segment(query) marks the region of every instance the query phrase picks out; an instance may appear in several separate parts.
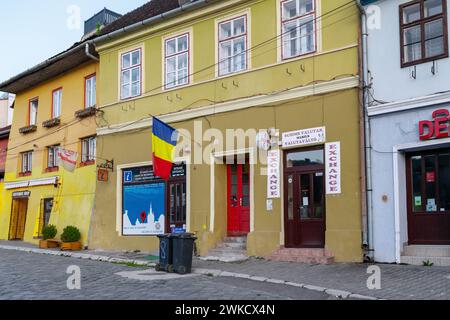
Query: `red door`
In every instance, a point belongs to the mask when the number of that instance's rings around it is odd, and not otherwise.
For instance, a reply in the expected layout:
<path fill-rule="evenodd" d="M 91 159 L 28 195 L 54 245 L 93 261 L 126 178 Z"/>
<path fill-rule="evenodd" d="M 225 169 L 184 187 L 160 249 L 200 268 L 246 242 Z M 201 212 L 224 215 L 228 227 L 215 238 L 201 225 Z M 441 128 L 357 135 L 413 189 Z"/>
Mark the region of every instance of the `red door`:
<path fill-rule="evenodd" d="M 228 236 L 239 236 L 248 234 L 250 231 L 250 181 L 249 164 L 234 164 L 232 165 L 228 165 L 228 195 L 227 199 L 228 213 Z"/>

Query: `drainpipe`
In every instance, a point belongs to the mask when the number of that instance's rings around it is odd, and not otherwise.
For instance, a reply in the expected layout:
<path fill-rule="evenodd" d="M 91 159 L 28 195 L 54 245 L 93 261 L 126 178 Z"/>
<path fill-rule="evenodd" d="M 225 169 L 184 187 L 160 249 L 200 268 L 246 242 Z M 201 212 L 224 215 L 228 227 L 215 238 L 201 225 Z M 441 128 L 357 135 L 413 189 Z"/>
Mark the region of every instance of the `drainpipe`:
<path fill-rule="evenodd" d="M 89 43 L 88 41 L 85 45 L 85 52 L 86 56 L 93 60 L 98 62 L 99 60 L 100 59 L 96 57 L 90 53 L 89 47 Z"/>
<path fill-rule="evenodd" d="M 355 3 L 357 3 L 361 17 L 361 56 L 363 84 L 362 85 L 362 108 L 364 120 L 364 152 L 362 153 L 365 160 L 365 207 L 365 211 L 363 208 L 363 245 L 366 249 L 365 258 L 367 260 L 373 261 L 374 256 L 373 241 L 373 203 L 372 180 L 372 164 L 371 151 L 372 149 L 370 135 L 370 123 L 368 113 L 369 99 L 368 88 L 369 84 L 368 55 L 368 40 L 367 17 L 366 11 L 359 0 Z"/>

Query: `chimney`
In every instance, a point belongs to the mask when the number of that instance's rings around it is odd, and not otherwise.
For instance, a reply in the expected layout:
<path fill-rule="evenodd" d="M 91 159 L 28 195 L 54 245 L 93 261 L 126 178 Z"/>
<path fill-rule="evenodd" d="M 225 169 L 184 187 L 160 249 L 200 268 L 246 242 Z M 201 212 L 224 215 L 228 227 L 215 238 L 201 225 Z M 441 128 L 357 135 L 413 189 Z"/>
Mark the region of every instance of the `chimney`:
<path fill-rule="evenodd" d="M 113 22 L 122 16 L 122 15 L 114 12 L 106 8 L 105 8 L 99 12 L 89 19 L 85 21 L 84 26 L 84 35 L 82 39 L 83 40 L 91 36 L 96 32 L 100 30 L 107 25 Z"/>

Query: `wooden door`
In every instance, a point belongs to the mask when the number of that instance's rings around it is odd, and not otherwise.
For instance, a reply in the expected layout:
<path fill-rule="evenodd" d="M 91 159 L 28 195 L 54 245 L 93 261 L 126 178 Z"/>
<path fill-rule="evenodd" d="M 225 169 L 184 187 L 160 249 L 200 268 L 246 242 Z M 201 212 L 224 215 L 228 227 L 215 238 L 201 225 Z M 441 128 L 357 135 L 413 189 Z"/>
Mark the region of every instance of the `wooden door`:
<path fill-rule="evenodd" d="M 323 159 L 323 149 L 319 148 L 288 152 L 286 156 L 285 169 L 285 246 L 289 248 L 323 248 L 325 244 L 325 232 L 326 226 L 325 221 L 325 183 Z"/>
<path fill-rule="evenodd" d="M 185 179 L 177 180 L 168 182 L 168 198 L 169 218 L 169 224 L 165 224 L 169 227 L 168 228 L 167 232 L 186 232 L 186 205 L 187 207 L 186 198 L 186 183 Z"/>
<path fill-rule="evenodd" d="M 28 200 L 29 199 L 14 199 L 12 203 L 11 217 L 10 221 L 9 240 L 23 240 L 25 231 Z"/>
<path fill-rule="evenodd" d="M 227 218 L 228 232 L 228 236 L 239 236 L 248 234 L 250 231 L 250 172 L 248 164 L 234 164 L 228 165 L 227 180 L 228 198 L 227 202 L 228 220 Z"/>
<path fill-rule="evenodd" d="M 408 154 L 406 158 L 408 227 L 408 232 L 409 244 L 440 245 L 450 245 L 450 149 L 435 150 Z"/>

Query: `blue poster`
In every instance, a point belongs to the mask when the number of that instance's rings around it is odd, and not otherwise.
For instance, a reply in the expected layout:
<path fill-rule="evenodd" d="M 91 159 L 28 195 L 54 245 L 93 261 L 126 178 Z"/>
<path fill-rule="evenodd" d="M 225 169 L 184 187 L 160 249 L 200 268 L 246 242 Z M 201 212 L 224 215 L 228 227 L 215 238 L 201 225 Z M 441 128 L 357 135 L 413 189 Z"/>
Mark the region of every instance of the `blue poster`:
<path fill-rule="evenodd" d="M 123 235 L 157 235 L 165 233 L 165 182 L 157 182 L 159 183 L 154 183 L 135 185 L 124 185 L 123 188 Z"/>

